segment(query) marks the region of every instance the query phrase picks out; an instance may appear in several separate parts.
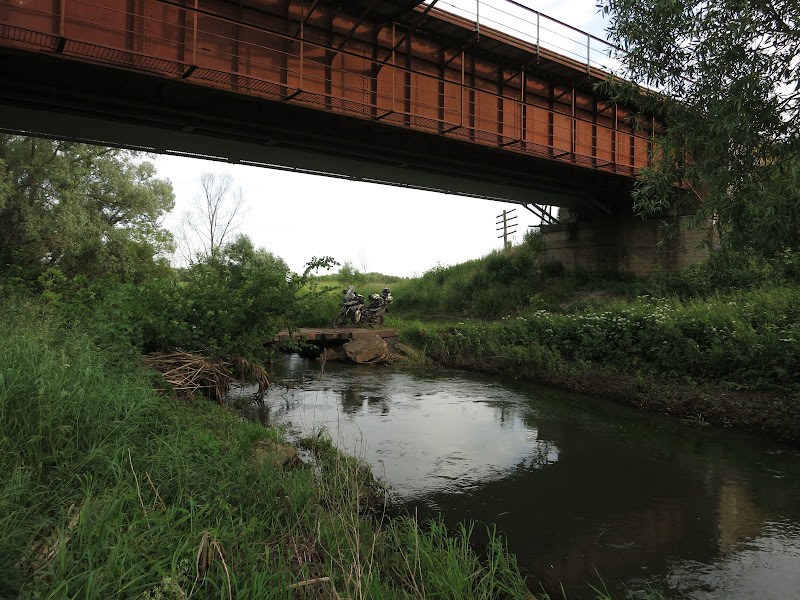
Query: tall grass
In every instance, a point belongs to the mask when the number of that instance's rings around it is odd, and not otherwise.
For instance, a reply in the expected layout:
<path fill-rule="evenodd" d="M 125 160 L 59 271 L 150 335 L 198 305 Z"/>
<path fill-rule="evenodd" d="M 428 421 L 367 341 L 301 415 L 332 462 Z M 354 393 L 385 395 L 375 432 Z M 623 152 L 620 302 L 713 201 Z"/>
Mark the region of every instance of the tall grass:
<path fill-rule="evenodd" d="M 751 253 L 715 252 L 708 260 L 678 272 L 669 273 L 659 272 L 645 278 L 622 272 L 595 272 L 579 269 L 566 272 L 560 263 L 547 261 L 541 252 L 541 243 L 537 234 L 528 234 L 524 243 L 509 250 L 495 251 L 482 258 L 449 267 L 435 266 L 418 278 L 406 281 L 397 287 L 395 312 L 406 317 L 434 318 L 445 315 L 463 318 L 493 319 L 539 309 L 555 312 L 567 312 L 605 304 L 610 300 L 632 300 L 641 296 L 678 299 L 682 301 L 713 299 L 718 296 L 759 289 L 766 290 L 776 287 L 796 287 L 800 281 L 800 254 L 789 250 L 776 257 L 766 257 Z"/>
<path fill-rule="evenodd" d="M 34 304 L 0 305 L 0 565 L 0 598 L 439 598 L 443 597 L 510 598 L 530 597 L 515 565 L 497 537 L 492 535 L 487 560 L 472 549 L 469 529 L 449 533 L 439 524 L 420 525 L 402 518 L 381 524 L 380 490 L 361 461 L 338 454 L 329 441 L 316 439 L 309 443 L 317 457 L 317 468 L 296 465 L 277 469 L 266 461 L 254 460 L 251 449 L 257 439 L 279 440 L 280 432 L 240 420 L 235 414 L 201 399 L 191 404 L 169 400 L 153 392 L 149 374 L 138 368 L 123 369 L 99 341 L 65 326 Z"/>
<path fill-rule="evenodd" d="M 503 359 L 508 368 L 535 374 L 539 370 L 550 370 L 563 363 L 608 366 L 630 371 L 643 370 L 654 374 L 764 388 L 777 388 L 800 392 L 800 373 L 797 368 L 800 358 L 800 288 L 774 288 L 770 290 L 756 290 L 714 299 L 684 301 L 660 299 L 642 296 L 632 301 L 617 301 L 598 308 L 588 308 L 567 313 L 540 310 L 530 311 L 493 322 L 463 323 L 445 330 L 412 326 L 405 332 L 416 343 L 441 356 Z"/>

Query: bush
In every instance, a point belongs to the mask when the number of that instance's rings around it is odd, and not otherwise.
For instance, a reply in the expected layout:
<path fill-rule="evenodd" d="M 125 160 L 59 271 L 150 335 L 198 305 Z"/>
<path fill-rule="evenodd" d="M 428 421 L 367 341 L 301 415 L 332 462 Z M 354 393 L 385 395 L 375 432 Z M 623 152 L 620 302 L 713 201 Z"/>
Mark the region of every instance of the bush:
<path fill-rule="evenodd" d="M 78 323 L 103 339 L 106 344 L 115 348 L 116 354 L 134 358 L 140 353 L 172 349 L 196 352 L 218 358 L 239 354 L 253 361 L 262 362 L 268 358 L 268 348 L 264 345 L 282 328 L 292 325 L 326 325 L 333 314 L 331 297 L 312 281 L 308 272 L 301 276 L 291 273 L 284 261 L 266 250 L 254 248 L 248 237 L 240 237 L 213 256 L 186 269 L 179 282 L 176 276 L 152 278 L 139 284 L 127 284 L 101 279 L 89 281 L 84 276 L 67 280 L 52 274 L 45 282 L 45 298 L 69 320 Z M 328 258 L 312 260 L 311 266 L 324 266 L 332 262 Z"/>
<path fill-rule="evenodd" d="M 494 323 L 462 323 L 445 331 L 432 327 L 417 327 L 406 333 L 437 358 L 467 366 L 502 363 L 502 368 L 530 376 L 568 364 L 593 365 L 597 368 L 613 368 L 630 373 L 643 371 L 658 377 L 688 377 L 708 382 L 727 383 L 743 386 L 800 391 L 800 289 L 783 287 L 769 290 L 755 290 L 709 300 L 684 302 L 642 296 L 631 302 L 618 302 L 599 308 L 588 308 L 567 314 L 540 309 L 506 317 Z"/>

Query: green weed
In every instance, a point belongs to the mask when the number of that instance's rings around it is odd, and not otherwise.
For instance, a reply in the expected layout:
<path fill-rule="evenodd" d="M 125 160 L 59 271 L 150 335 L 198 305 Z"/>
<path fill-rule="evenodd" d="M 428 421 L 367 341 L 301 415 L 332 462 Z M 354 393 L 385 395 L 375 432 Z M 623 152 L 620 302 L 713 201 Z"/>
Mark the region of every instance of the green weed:
<path fill-rule="evenodd" d="M 264 438 L 279 440 L 280 432 L 240 420 L 235 414 L 204 400 L 176 402 L 156 394 L 141 368 L 120 369 L 118 359 L 89 335 L 64 326 L 46 310 L 23 303 L 1 305 L 0 370 L 0 597 L 39 598 L 336 598 L 529 598 L 512 558 L 494 535 L 484 556 L 472 549 L 470 528 L 449 532 L 440 524 L 420 525 L 405 517 L 388 520 L 383 511 L 386 492 L 360 460 L 340 454 L 323 434 L 307 442 L 316 455 L 316 467 L 295 466 L 278 469 L 251 456 L 253 443 Z"/>

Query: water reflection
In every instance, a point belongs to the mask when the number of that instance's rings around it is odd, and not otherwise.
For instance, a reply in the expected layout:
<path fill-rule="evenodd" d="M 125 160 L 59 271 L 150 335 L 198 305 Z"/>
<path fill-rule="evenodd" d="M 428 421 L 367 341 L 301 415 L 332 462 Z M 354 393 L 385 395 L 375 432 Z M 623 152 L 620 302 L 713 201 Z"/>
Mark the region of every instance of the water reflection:
<path fill-rule="evenodd" d="M 341 447 L 365 459 L 421 517 L 441 515 L 450 524 L 468 520 L 497 524 L 537 590 L 540 585 L 558 597 L 561 583 L 572 598 L 594 597 L 585 582 L 599 586 L 598 571 L 611 590 L 624 597 L 623 587 L 655 586 L 678 598 L 800 598 L 800 458 L 794 450 L 725 432 L 702 431 L 593 399 L 526 384 L 452 372 L 407 372 L 386 368 L 328 364 L 321 378 L 314 362 L 289 357 L 276 374 L 295 383 L 273 389 L 253 417 L 266 414 L 271 422 L 285 424 L 306 436 L 324 426 Z"/>
<path fill-rule="evenodd" d="M 714 562 L 680 559 L 671 561 L 665 583 L 672 589 L 689 597 L 706 600 L 722 598 L 783 599 L 800 598 L 800 530 L 795 522 L 765 522 L 756 535 L 741 538 Z"/>
<path fill-rule="evenodd" d="M 390 405 L 387 398 L 370 390 L 364 391 L 358 386 L 336 391 L 340 397 L 340 405 L 343 412 L 349 415 L 353 416 L 357 415 L 360 411 L 377 412 L 383 415 L 388 415 L 390 409 Z"/>
<path fill-rule="evenodd" d="M 271 422 L 289 425 L 305 436 L 323 427 L 344 448 L 378 467 L 377 474 L 384 477 L 400 498 L 409 499 L 444 491 L 450 494 L 464 493 L 490 481 L 503 478 L 511 471 L 544 468 L 558 461 L 559 451 L 553 440 L 541 439 L 538 431 L 523 420 L 519 407 L 524 405 L 525 398 L 490 382 L 477 385 L 455 378 L 443 378 L 372 368 L 349 368 L 328 371 L 323 378 L 300 377 L 302 385 L 272 389 L 265 402 L 270 407 L 268 416 Z M 264 410 L 251 406 L 252 417 L 265 422 Z"/>
<path fill-rule="evenodd" d="M 763 518 L 761 513 L 754 504 L 749 490 L 745 482 L 737 481 L 725 481 L 719 487 L 718 512 L 718 547 L 720 552 L 726 554 L 734 551 L 742 540 L 753 538 L 757 536 L 758 532 L 763 526 Z"/>

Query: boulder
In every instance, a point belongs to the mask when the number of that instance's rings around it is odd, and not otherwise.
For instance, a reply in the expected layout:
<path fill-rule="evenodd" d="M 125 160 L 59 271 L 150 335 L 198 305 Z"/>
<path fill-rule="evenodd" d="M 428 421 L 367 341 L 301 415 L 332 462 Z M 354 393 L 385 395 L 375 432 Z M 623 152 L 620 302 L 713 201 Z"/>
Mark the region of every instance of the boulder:
<path fill-rule="evenodd" d="M 349 341 L 343 345 L 344 352 L 348 359 L 357 363 L 363 363 L 374 362 L 380 360 L 386 356 L 388 352 L 388 348 L 386 343 L 379 335 L 373 335 Z"/>
<path fill-rule="evenodd" d="M 296 461 L 296 451 L 292 446 L 267 439 L 255 440 L 251 447 L 251 452 L 254 461 L 266 464 L 277 470 L 286 464 Z"/>

